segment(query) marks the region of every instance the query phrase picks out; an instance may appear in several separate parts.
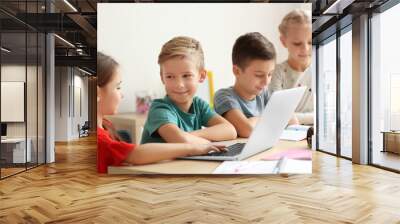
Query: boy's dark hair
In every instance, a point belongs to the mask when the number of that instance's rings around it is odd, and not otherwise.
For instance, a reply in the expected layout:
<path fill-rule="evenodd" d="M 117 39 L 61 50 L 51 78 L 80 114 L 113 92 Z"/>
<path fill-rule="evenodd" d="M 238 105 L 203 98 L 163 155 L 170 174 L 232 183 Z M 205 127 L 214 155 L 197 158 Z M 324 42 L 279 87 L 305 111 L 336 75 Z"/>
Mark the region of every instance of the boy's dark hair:
<path fill-rule="evenodd" d="M 232 63 L 238 66 L 242 69 L 246 69 L 245 68 L 250 60 L 260 59 L 261 60 L 276 60 L 276 52 L 274 47 L 272 43 L 268 39 L 258 32 L 250 32 L 252 33 L 247 33 L 239 37 L 235 42 L 232 52 Z"/>

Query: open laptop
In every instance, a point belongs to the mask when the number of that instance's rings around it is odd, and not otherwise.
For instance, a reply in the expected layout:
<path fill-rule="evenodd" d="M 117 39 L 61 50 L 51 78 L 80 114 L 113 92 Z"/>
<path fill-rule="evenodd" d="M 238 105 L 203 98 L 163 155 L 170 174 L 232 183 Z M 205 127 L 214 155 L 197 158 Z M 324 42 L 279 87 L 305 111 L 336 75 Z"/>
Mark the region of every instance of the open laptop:
<path fill-rule="evenodd" d="M 182 159 L 209 160 L 217 160 L 221 161 L 228 160 L 242 160 L 268 149 L 275 145 L 279 141 L 280 137 L 288 122 L 293 115 L 297 106 L 301 99 L 305 91 L 306 87 L 298 87 L 274 92 L 270 98 L 258 122 L 252 132 L 247 143 L 238 143 L 228 146 L 226 152 L 213 152 L 205 155 L 185 157 L 179 158 Z"/>

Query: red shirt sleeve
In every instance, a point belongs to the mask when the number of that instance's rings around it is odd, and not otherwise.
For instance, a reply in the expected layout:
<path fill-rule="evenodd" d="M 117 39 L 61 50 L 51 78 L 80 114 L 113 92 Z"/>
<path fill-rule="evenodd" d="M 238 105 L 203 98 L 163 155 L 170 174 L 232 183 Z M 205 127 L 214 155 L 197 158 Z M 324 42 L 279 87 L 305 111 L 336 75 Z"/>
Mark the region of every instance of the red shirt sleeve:
<path fill-rule="evenodd" d="M 108 166 L 120 166 L 123 161 L 127 158 L 130 152 L 134 149 L 135 145 L 120 141 L 113 140 L 110 135 L 107 131 L 101 128 L 97 128 L 97 169 L 99 173 L 107 173 Z"/>

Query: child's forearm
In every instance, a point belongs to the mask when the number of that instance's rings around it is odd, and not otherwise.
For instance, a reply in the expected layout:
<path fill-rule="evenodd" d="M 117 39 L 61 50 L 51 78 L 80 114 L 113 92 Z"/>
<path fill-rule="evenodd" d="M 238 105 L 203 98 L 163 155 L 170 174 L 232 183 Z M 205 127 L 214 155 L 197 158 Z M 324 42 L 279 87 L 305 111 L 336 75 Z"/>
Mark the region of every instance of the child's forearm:
<path fill-rule="evenodd" d="M 189 133 L 191 134 L 212 141 L 218 141 L 231 140 L 236 138 L 237 134 L 235 129 L 231 124 L 227 123 L 221 123 L 223 124 L 218 124 L 213 126 L 198 130 Z"/>
<path fill-rule="evenodd" d="M 175 159 L 173 158 L 187 156 L 191 155 L 191 151 L 193 147 L 189 144 L 181 144 L 179 143 L 175 144 L 153 143 L 149 143 L 147 144 L 139 145 L 131 152 L 126 161 L 126 162 L 138 165 L 152 163 L 164 160 Z"/>
<path fill-rule="evenodd" d="M 256 125 L 259 119 L 259 117 L 250 117 L 252 118 L 248 118 L 248 121 L 251 127 L 254 128 Z"/>
<path fill-rule="evenodd" d="M 184 142 L 188 143 L 197 144 L 205 144 L 210 143 L 211 140 L 203 137 L 199 136 L 196 135 L 191 132 L 189 133 L 184 133 L 185 137 L 184 136 L 185 140 Z"/>
<path fill-rule="evenodd" d="M 246 120 L 240 124 L 239 125 L 238 123 L 236 128 L 239 136 L 244 138 L 248 138 L 251 134 L 251 133 L 256 125 L 259 119 L 259 117 L 252 117 L 250 118 L 246 118 Z"/>
<path fill-rule="evenodd" d="M 184 131 L 179 129 L 177 126 L 168 124 L 159 128 L 158 132 L 165 142 L 170 143 L 184 143 L 201 144 L 205 144 L 210 143 L 210 141 L 206 139 L 196 136 Z"/>
<path fill-rule="evenodd" d="M 210 141 L 202 137 L 191 134 L 192 133 L 182 131 L 171 138 L 167 139 L 163 139 L 168 143 L 184 143 L 201 144 L 206 144 L 210 143 Z"/>

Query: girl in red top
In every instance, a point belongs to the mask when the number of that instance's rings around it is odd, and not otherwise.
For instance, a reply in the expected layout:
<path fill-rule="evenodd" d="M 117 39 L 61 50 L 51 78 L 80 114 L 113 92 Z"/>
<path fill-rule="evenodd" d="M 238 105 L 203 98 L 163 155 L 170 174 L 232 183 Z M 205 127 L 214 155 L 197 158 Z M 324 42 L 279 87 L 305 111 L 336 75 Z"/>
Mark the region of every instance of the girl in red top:
<path fill-rule="evenodd" d="M 181 143 L 152 143 L 140 145 L 129 144 L 120 140 L 110 122 L 102 118 L 106 115 L 111 115 L 117 113 L 118 106 L 123 96 L 120 91 L 121 77 L 117 62 L 109 56 L 99 52 L 97 55 L 97 141 L 98 145 L 97 158 L 97 168 L 99 173 L 107 173 L 107 166 L 118 166 L 124 163 L 137 164 L 144 164 L 157 162 L 163 160 L 169 160 L 177 157 L 206 154 L 210 151 L 218 151 L 225 150 L 223 146 L 219 146 L 208 144 L 198 144 L 194 145 Z"/>

